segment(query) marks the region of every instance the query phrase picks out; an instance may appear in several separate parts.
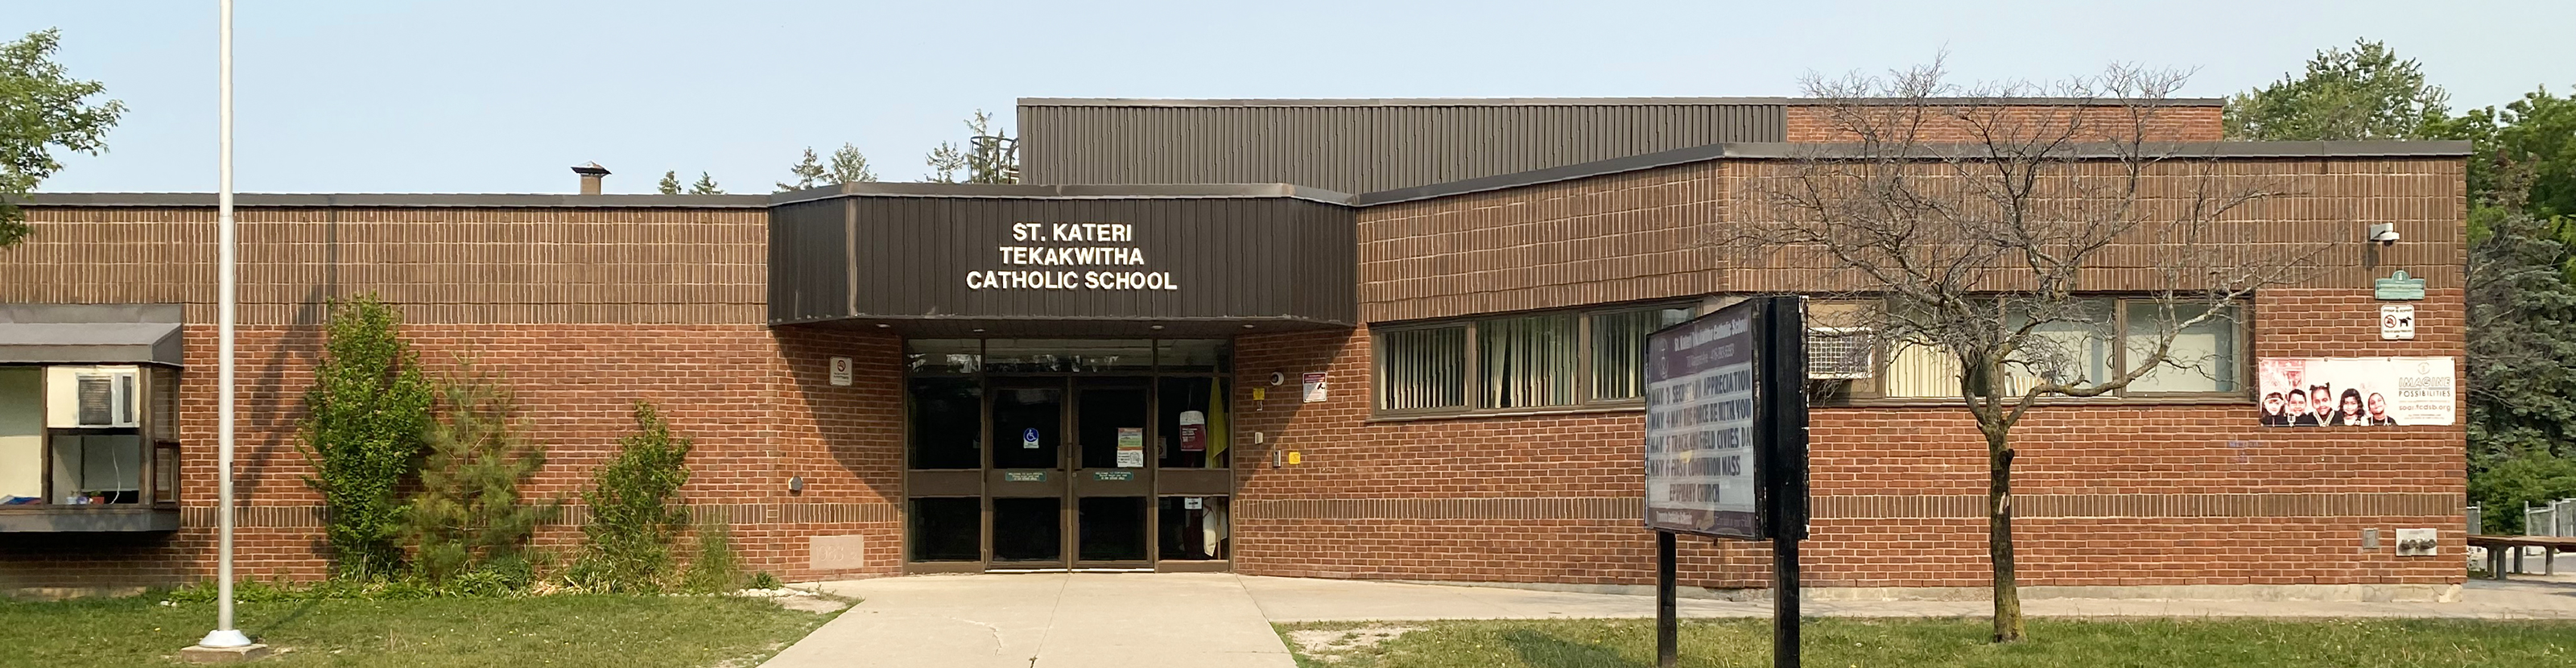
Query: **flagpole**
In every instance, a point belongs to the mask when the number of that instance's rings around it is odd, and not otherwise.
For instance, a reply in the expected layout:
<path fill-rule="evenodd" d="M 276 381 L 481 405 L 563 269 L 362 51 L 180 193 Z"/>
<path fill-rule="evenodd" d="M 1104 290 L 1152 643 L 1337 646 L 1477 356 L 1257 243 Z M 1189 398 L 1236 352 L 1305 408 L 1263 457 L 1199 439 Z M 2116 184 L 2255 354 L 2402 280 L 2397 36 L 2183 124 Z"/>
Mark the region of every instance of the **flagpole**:
<path fill-rule="evenodd" d="M 233 94 L 232 69 L 232 0 L 220 0 L 219 151 L 218 230 L 218 459 L 218 625 L 199 644 L 208 648 L 235 648 L 251 646 L 251 640 L 235 626 L 234 590 L 234 503 L 235 397 L 234 330 L 236 315 L 236 242 L 232 164 Z"/>

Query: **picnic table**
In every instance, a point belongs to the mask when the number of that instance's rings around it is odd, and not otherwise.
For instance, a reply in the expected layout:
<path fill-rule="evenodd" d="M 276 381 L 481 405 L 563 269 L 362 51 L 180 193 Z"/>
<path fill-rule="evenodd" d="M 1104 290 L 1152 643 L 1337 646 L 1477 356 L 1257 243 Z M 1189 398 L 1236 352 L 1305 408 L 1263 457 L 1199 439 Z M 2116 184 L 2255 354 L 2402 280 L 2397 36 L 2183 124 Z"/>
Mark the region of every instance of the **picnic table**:
<path fill-rule="evenodd" d="M 2505 578 L 2505 556 L 2508 551 L 2518 552 L 2520 548 L 2533 547 L 2545 548 L 2547 555 L 2553 557 L 2560 552 L 2576 552 L 2576 537 L 2471 535 L 2467 537 L 2467 544 L 2471 547 L 2483 548 L 2487 550 L 2490 578 L 2500 580 Z M 2545 565 L 2549 559 L 2544 558 Z"/>

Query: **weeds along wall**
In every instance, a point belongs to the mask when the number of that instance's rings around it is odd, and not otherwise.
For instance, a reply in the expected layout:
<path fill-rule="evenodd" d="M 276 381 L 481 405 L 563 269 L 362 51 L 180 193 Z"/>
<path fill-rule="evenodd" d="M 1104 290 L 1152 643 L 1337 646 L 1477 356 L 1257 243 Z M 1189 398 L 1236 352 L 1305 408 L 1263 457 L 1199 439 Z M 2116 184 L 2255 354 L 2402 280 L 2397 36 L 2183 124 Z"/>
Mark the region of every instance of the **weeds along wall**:
<path fill-rule="evenodd" d="M 296 447 L 296 429 L 324 338 L 324 300 L 373 291 L 403 311 L 402 332 L 432 375 L 454 373 L 460 359 L 507 381 L 548 461 L 523 492 L 530 498 L 562 497 L 575 505 L 538 530 L 534 546 L 570 560 L 581 541 L 579 493 L 633 427 L 632 402 L 652 401 L 677 432 L 696 440 L 682 497 L 696 516 L 728 520 L 743 568 L 795 579 L 896 573 L 901 537 L 891 499 L 899 499 L 899 340 L 887 335 L 768 327 L 761 323 L 765 233 L 761 208 L 534 209 L 524 208 L 369 209 L 253 207 L 240 211 L 243 258 L 238 394 L 239 569 L 246 577 L 322 578 L 328 573 L 319 497 L 302 481 L 310 470 Z M 213 212 L 210 208 L 37 207 L 29 211 L 40 232 L 22 247 L 0 252 L 0 303 L 186 303 L 181 391 L 181 529 L 174 534 L 17 534 L 0 543 L 0 591 L 120 588 L 206 579 L 214 573 L 216 331 L 211 303 Z M 854 385 L 829 385 L 828 356 L 857 359 Z M 802 494 L 789 492 L 790 477 L 804 478 Z"/>

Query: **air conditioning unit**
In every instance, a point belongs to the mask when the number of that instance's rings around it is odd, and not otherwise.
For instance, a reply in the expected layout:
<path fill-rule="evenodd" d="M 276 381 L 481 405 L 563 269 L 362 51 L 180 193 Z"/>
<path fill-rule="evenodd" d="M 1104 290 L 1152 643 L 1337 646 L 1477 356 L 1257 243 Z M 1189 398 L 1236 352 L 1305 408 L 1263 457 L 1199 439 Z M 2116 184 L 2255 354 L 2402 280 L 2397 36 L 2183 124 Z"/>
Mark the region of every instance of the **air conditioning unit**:
<path fill-rule="evenodd" d="M 139 367 L 122 366 L 118 367 L 55 367 L 48 369 L 48 426 L 60 428 L 130 428 L 138 426 L 144 398 Z"/>
<path fill-rule="evenodd" d="M 1873 376 L 1875 343 L 1868 327 L 1812 327 L 1807 329 L 1805 343 L 1808 359 L 1808 379 L 1815 380 L 1865 379 Z"/>

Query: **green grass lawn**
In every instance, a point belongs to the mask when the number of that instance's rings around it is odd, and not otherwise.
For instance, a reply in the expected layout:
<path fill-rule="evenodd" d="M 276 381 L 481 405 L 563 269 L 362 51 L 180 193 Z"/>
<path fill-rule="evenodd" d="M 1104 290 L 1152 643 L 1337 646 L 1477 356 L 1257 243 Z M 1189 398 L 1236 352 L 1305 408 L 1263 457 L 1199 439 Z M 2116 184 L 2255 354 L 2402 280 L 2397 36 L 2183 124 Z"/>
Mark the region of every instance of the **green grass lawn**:
<path fill-rule="evenodd" d="M 786 610 L 767 600 L 699 596 L 561 595 L 536 597 L 244 602 L 237 609 L 238 626 L 261 642 L 290 651 L 257 664 L 281 666 L 614 666 L 619 668 L 751 666 L 808 633 L 833 615 Z M 0 665 L 63 668 L 176 665 L 176 651 L 199 640 L 214 624 L 215 604 L 198 602 L 165 607 L 157 595 L 131 598 L 53 602 L 0 602 Z"/>
<path fill-rule="evenodd" d="M 2494 666 L 2521 668 L 2576 666 L 2576 621 L 2392 620 L 2030 620 L 2027 641 L 2007 646 L 1988 645 L 1989 620 L 1956 618 L 1884 620 L 1810 619 L 1803 628 L 1803 665 L 1819 668 L 1942 667 L 2227 668 L 2263 666 L 2336 668 Z M 1614 668 L 1654 666 L 1652 620 L 1531 620 L 1280 624 L 1302 668 Z M 1681 627 L 1682 667 L 1759 667 L 1771 665 L 1769 620 L 1685 620 Z M 1390 630 L 1416 628 L 1382 641 Z"/>

